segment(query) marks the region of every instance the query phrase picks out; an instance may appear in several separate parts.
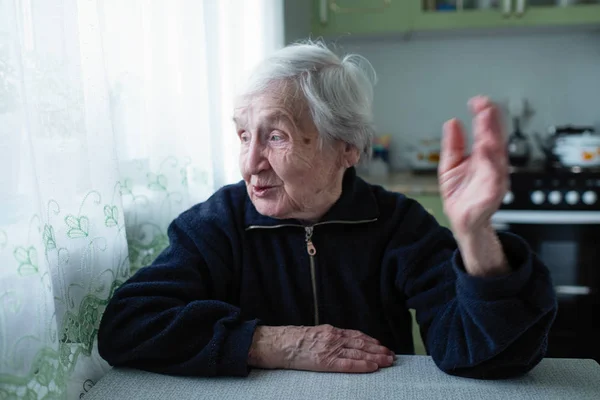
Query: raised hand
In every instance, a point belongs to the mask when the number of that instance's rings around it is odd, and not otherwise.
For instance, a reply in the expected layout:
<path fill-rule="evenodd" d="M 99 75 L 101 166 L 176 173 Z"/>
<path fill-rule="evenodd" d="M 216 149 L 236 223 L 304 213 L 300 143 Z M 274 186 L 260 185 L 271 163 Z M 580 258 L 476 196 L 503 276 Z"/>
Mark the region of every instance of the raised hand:
<path fill-rule="evenodd" d="M 507 273 L 508 267 L 497 237 L 491 226 L 491 217 L 499 207 L 509 185 L 508 164 L 505 142 L 505 136 L 503 131 L 498 108 L 486 97 L 475 97 L 468 102 L 473 116 L 473 126 L 474 144 L 470 155 L 466 155 L 466 140 L 463 126 L 458 120 L 452 119 L 445 124 L 441 158 L 438 170 L 438 176 L 445 212 L 451 224 L 453 232 L 458 242 L 467 271 L 475 275 L 486 276 Z"/>

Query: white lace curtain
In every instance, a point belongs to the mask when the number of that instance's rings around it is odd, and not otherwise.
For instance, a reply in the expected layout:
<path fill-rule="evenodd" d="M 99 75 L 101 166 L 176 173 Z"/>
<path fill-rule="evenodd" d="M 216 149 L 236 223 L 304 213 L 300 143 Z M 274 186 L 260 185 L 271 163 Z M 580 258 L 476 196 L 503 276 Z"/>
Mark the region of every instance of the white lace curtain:
<path fill-rule="evenodd" d="M 151 261 L 167 244 L 166 227 L 182 211 L 210 195 L 219 186 L 240 179 L 237 170 L 237 140 L 231 122 L 233 96 L 247 71 L 268 53 L 283 45 L 282 0 L 0 0 L 0 398 L 79 398 L 107 371 L 108 365 L 97 355 L 95 338 L 101 314 L 112 291 L 133 272 Z"/>

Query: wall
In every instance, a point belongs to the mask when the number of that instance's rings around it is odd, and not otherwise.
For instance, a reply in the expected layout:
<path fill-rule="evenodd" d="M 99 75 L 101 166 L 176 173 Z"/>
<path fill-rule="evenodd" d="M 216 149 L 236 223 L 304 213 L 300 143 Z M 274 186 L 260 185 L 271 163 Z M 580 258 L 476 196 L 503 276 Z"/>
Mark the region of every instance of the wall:
<path fill-rule="evenodd" d="M 391 163 L 397 168 L 403 166 L 400 150 L 417 137 L 440 137 L 442 123 L 451 117 L 458 117 L 470 125 L 469 116 L 465 104 L 470 96 L 484 94 L 504 103 L 512 96 L 525 96 L 535 112 L 523 127 L 526 132 L 546 132 L 548 126 L 555 124 L 592 124 L 600 129 L 600 32 L 560 33 L 545 33 L 500 34 L 475 39 L 472 35 L 449 38 L 416 38 L 409 40 L 397 39 L 341 40 L 336 43 L 344 52 L 356 52 L 368 58 L 378 73 L 379 81 L 375 91 L 375 120 L 380 132 L 393 134 L 396 154 Z"/>
<path fill-rule="evenodd" d="M 512 97 L 526 97 L 534 113 L 524 124 L 523 129 L 526 133 L 539 132 L 545 133 L 548 126 L 555 124 L 594 124 L 600 131 L 600 30 L 581 32 L 512 32 L 489 33 L 476 39 L 475 33 L 458 35 L 438 34 L 432 37 L 356 39 L 343 36 L 334 44 L 342 52 L 356 52 L 368 58 L 378 72 L 379 82 L 375 90 L 375 120 L 379 131 L 394 135 L 392 165 L 398 169 L 406 166 L 402 159 L 405 148 L 417 138 L 440 137 L 442 124 L 449 118 L 456 117 L 462 119 L 469 129 L 470 118 L 466 108 L 468 98 L 477 94 L 485 94 L 504 104 Z M 285 0 L 285 35 L 287 43 L 306 38 L 309 34 L 312 2 L 307 0 Z M 512 129 L 507 120 L 507 129 Z"/>
<path fill-rule="evenodd" d="M 284 31 L 286 43 L 292 43 L 298 40 L 304 39 L 309 36 L 311 12 L 312 8 L 312 0 L 284 0 L 284 14 L 285 26 Z"/>

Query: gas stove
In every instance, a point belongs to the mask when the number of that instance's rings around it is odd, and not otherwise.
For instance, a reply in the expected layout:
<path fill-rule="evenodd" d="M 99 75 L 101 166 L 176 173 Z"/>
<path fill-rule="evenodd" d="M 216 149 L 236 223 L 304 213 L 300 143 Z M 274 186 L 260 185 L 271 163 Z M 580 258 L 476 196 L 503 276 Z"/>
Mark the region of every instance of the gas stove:
<path fill-rule="evenodd" d="M 558 302 L 558 314 L 549 335 L 548 357 L 591 358 L 600 362 L 600 326 L 596 323 L 600 310 L 600 269 L 598 265 L 598 239 L 600 235 L 600 171 L 587 169 L 578 171 L 552 168 L 527 168 L 510 171 L 510 189 L 506 194 L 500 208 L 492 217 L 492 224 L 496 229 L 511 232 L 522 237 L 548 268 L 553 281 Z"/>
<path fill-rule="evenodd" d="M 593 170 L 589 169 L 576 171 L 568 169 L 551 169 L 531 168 L 527 169 L 514 169 L 510 175 L 510 190 L 505 194 L 500 210 L 527 210 L 578 211 L 600 211 L 600 169 Z"/>

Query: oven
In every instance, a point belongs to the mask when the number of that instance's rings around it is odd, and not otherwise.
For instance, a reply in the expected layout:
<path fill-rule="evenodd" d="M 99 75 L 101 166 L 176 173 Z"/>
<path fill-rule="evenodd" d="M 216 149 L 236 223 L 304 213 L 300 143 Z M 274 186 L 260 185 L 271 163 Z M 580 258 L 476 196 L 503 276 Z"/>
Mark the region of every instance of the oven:
<path fill-rule="evenodd" d="M 549 268 L 558 299 L 558 313 L 550 333 L 547 357 L 590 358 L 600 362 L 600 271 L 600 173 L 584 172 L 579 174 L 520 171 L 511 174 L 511 189 L 505 197 L 502 206 L 492 219 L 495 228 L 517 234 L 526 240 L 533 250 Z"/>

